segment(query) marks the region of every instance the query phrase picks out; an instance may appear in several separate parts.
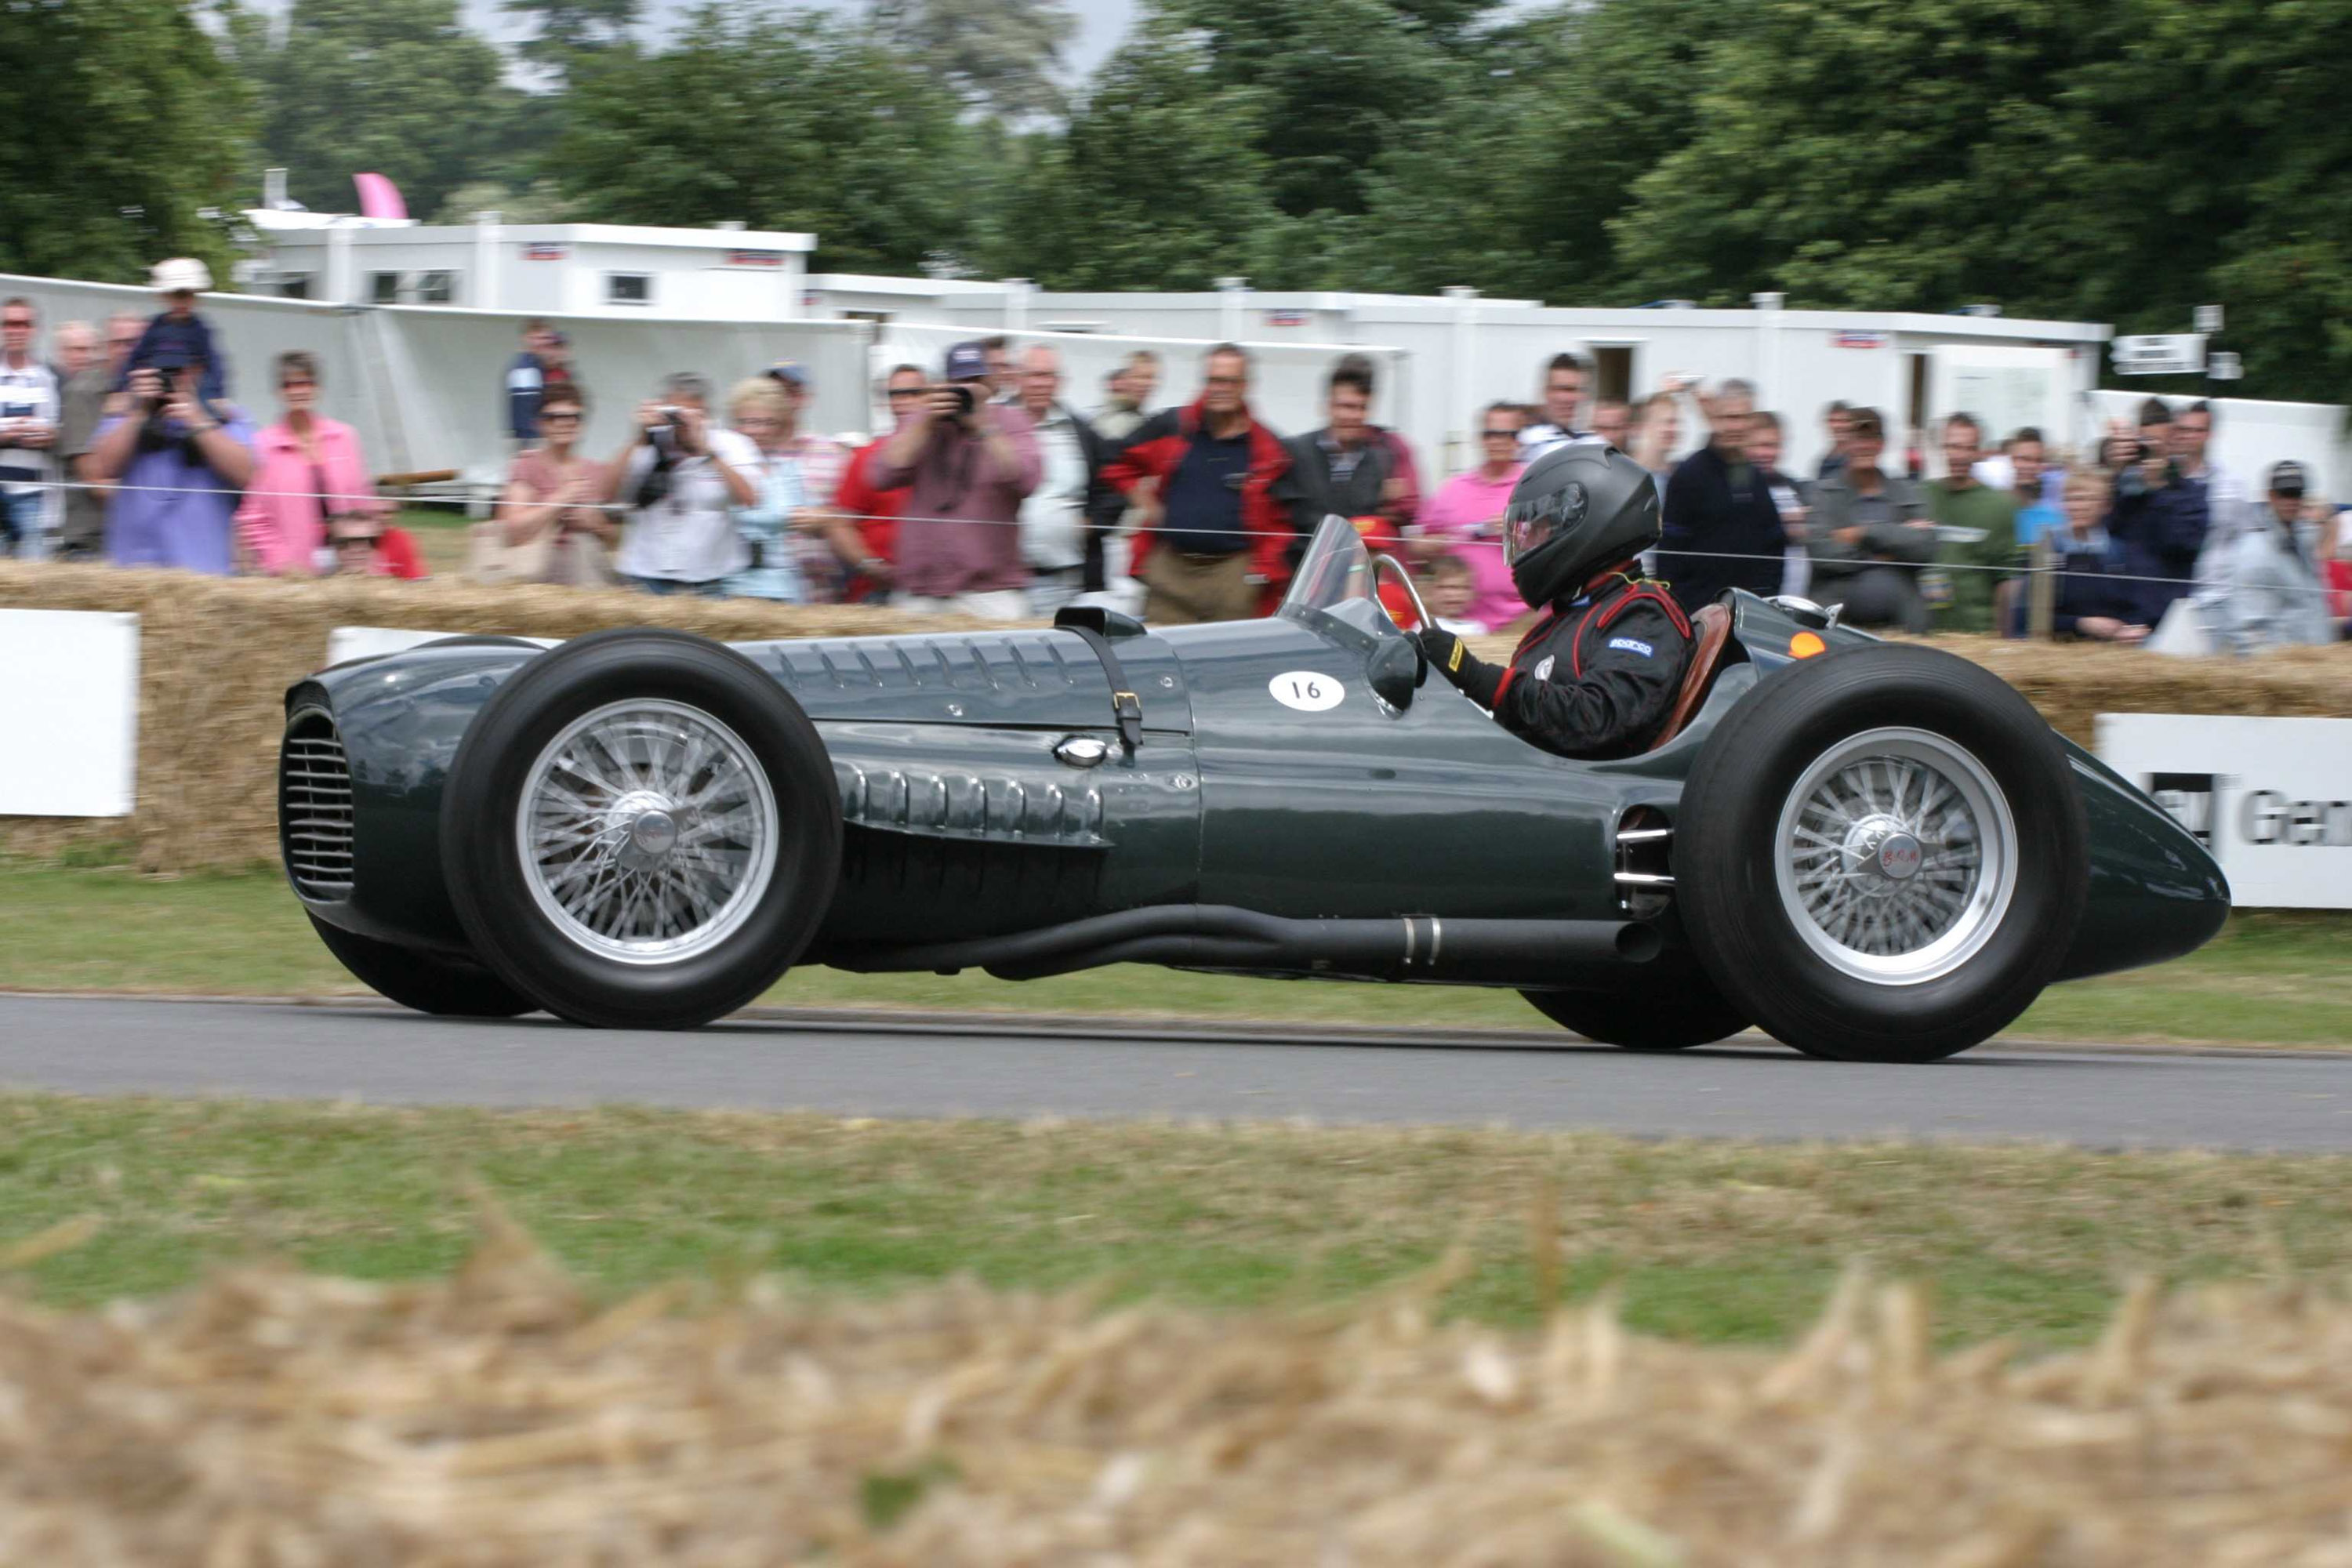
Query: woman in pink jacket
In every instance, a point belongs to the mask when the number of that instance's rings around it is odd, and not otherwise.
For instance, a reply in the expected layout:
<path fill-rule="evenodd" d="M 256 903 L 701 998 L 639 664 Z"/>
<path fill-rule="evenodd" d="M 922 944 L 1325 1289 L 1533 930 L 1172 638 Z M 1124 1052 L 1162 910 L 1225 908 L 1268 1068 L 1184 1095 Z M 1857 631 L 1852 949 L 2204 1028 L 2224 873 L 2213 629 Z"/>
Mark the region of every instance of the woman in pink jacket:
<path fill-rule="evenodd" d="M 332 518 L 353 513 L 377 514 L 383 510 L 353 429 L 315 412 L 319 388 L 318 363 L 312 354 L 296 350 L 278 356 L 275 365 L 284 417 L 258 433 L 255 444 L 256 468 L 236 516 L 241 569 L 268 575 L 312 575 Z"/>

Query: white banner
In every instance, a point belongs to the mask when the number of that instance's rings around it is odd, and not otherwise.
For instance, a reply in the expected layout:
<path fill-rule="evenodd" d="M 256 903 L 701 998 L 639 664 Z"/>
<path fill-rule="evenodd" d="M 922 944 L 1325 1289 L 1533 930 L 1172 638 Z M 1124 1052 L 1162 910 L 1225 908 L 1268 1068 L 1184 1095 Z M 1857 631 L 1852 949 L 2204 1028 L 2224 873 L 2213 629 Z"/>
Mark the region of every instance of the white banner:
<path fill-rule="evenodd" d="M 0 816 L 104 817 L 130 816 L 134 805 L 141 621 L 135 614 L 0 609 Z"/>
<path fill-rule="evenodd" d="M 2101 714 L 2095 720 L 2096 751 L 2103 762 L 2158 800 L 2214 854 L 2230 880 L 2234 905 L 2256 908 L 2352 908 L 2352 719 Z"/>

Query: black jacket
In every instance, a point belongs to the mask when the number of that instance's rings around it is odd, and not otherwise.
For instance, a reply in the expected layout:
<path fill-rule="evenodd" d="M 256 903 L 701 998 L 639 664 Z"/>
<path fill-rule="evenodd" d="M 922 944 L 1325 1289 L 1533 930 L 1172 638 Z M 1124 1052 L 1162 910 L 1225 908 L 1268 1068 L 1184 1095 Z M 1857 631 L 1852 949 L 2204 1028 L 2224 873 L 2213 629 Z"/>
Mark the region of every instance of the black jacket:
<path fill-rule="evenodd" d="M 1276 485 L 1276 498 L 1290 507 L 1293 523 L 1302 538 L 1310 538 L 1326 516 L 1355 517 L 1391 514 L 1396 510 L 1382 493 L 1388 480 L 1397 476 L 1399 466 L 1397 449 L 1388 431 L 1372 426 L 1360 458 L 1347 482 L 1337 479 L 1330 472 L 1330 458 L 1320 444 L 1326 430 L 1320 429 L 1287 438 L 1284 443 L 1291 457 L 1291 465 Z"/>
<path fill-rule="evenodd" d="M 1749 463 L 1741 467 L 1742 481 L 1735 488 L 1733 470 L 1712 444 L 1686 458 L 1670 478 L 1663 500 L 1662 571 L 1681 607 L 1690 612 L 1715 601 L 1726 589 L 1737 587 L 1768 597 L 1780 593 L 1788 539 L 1769 487 L 1767 472 Z"/>
<path fill-rule="evenodd" d="M 1659 582 L 1628 577 L 1596 594 L 1557 604 L 1527 634 L 1486 700 L 1472 684 L 1463 689 L 1488 707 L 1505 728 L 1544 749 L 1564 756 L 1600 760 L 1637 754 L 1652 744 L 1673 709 L 1693 654 L 1690 623 Z"/>

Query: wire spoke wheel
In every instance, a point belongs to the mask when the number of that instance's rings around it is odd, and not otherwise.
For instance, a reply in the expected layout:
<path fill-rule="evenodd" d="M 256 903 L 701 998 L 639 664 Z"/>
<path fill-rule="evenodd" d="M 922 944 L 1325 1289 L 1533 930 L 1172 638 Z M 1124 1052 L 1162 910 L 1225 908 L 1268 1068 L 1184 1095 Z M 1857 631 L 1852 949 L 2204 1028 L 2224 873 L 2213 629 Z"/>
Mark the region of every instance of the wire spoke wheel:
<path fill-rule="evenodd" d="M 566 941 L 600 956 L 638 965 L 675 963 L 724 944 L 758 907 L 775 873 L 781 825 L 776 796 L 754 752 L 731 728 L 700 710 L 665 700 L 639 699 L 609 703 L 584 713 L 559 732 L 536 757 L 520 792 L 513 827 L 528 889 L 539 909 Z"/>
<path fill-rule="evenodd" d="M 1778 824 L 1774 866 L 1782 907 L 1798 935 L 1813 952 L 1843 973 L 1881 984 L 1914 984 L 1937 979 L 1965 964 L 1998 930 L 2015 893 L 2020 864 L 2020 834 L 2005 794 L 1983 762 L 1950 740 L 1920 730 L 1884 727 L 1846 737 L 1813 762 L 1789 793 Z"/>

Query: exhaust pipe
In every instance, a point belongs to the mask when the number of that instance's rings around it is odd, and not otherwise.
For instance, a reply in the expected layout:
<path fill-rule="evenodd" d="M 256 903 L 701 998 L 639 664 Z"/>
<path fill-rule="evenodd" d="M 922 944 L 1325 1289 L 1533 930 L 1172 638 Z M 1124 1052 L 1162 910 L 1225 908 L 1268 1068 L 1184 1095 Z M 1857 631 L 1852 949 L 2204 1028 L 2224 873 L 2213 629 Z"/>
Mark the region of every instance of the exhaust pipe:
<path fill-rule="evenodd" d="M 1681 970 L 1685 955 L 1670 955 L 1656 928 L 1629 921 L 1454 920 L 1425 915 L 1347 920 L 1292 920 L 1227 906 L 1162 905 L 1093 917 L 1036 931 L 947 943 L 831 949 L 814 960 L 856 973 L 983 970 L 1001 979 L 1034 979 L 1118 963 L 1153 963 L 1176 967 L 1270 974 L 1553 988 L 1615 984 L 1634 969 Z"/>

